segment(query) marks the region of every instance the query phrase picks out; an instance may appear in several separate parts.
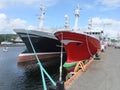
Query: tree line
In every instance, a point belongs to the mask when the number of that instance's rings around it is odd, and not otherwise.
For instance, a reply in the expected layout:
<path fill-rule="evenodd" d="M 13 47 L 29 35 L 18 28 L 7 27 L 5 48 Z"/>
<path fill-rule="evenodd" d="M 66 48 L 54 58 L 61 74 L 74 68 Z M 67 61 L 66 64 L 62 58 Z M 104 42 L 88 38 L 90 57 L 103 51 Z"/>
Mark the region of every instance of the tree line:
<path fill-rule="evenodd" d="M 0 34 L 0 43 L 3 41 L 10 41 L 11 42 L 15 40 L 18 36 L 15 34 Z"/>

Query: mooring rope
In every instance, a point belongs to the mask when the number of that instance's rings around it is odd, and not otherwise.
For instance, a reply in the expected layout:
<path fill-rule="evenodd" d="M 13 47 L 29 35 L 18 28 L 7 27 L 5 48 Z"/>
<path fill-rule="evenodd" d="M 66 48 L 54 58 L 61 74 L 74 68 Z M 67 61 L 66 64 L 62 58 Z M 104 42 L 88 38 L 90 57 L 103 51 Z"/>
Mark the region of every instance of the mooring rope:
<path fill-rule="evenodd" d="M 37 60 L 39 67 L 40 65 L 40 70 L 42 77 L 42 79 L 44 90 L 47 90 L 45 79 L 44 74 L 45 72 L 46 75 L 55 87 L 56 85 L 56 83 L 46 71 L 42 65 L 39 58 L 38 57 L 33 45 L 29 35 L 28 30 L 26 30 L 28 38 L 29 41 L 34 53 Z M 44 73 L 43 74 L 43 72 L 44 72 Z"/>
<path fill-rule="evenodd" d="M 91 57 L 93 57 L 93 56 L 90 50 L 88 42 L 88 36 L 86 34 L 86 42 L 88 51 Z"/>

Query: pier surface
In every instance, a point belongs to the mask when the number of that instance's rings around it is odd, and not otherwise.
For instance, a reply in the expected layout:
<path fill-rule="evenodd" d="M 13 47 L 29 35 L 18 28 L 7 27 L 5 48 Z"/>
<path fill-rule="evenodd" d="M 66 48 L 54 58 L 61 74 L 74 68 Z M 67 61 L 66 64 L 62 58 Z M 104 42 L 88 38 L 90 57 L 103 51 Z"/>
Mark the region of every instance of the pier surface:
<path fill-rule="evenodd" d="M 120 49 L 116 49 L 113 47 L 109 47 L 104 51 L 106 52 L 101 53 L 100 58 L 102 59 L 100 60 L 96 60 L 91 63 L 87 68 L 87 71 L 82 73 L 83 74 L 81 74 L 70 83 L 69 86 L 66 86 L 65 90 L 120 90 Z"/>

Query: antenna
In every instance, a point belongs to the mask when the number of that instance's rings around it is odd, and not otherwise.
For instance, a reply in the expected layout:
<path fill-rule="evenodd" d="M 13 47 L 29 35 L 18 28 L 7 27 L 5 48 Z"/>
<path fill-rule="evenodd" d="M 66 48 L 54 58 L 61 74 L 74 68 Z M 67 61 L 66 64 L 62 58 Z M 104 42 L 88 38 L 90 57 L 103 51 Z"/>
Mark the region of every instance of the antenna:
<path fill-rule="evenodd" d="M 92 18 L 88 20 L 88 30 L 90 30 L 91 32 L 92 26 Z"/>
<path fill-rule="evenodd" d="M 75 10 L 75 16 L 76 20 L 75 18 L 75 23 L 74 28 L 75 30 L 78 29 L 78 22 L 79 16 L 80 4 L 78 4 L 76 9 Z"/>
<path fill-rule="evenodd" d="M 65 17 L 65 23 L 64 27 L 67 28 L 69 27 L 68 19 L 68 15 L 67 14 L 63 17 Z"/>
<path fill-rule="evenodd" d="M 45 8 L 42 4 L 40 8 L 41 12 L 41 16 L 38 16 L 39 21 L 40 19 L 40 24 L 39 25 L 40 29 L 43 28 L 44 19 L 46 18 L 44 18 L 45 14 Z"/>

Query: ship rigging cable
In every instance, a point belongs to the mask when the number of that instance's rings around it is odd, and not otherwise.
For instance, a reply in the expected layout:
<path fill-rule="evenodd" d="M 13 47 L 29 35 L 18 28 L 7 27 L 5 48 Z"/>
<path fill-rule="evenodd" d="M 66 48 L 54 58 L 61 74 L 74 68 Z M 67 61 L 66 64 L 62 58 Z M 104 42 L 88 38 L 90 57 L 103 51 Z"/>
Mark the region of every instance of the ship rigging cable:
<path fill-rule="evenodd" d="M 56 86 L 56 84 L 55 82 L 46 71 L 42 65 L 37 55 L 36 51 L 35 50 L 29 35 L 28 30 L 25 31 L 27 32 L 28 39 L 30 43 L 36 58 L 39 66 L 40 66 L 40 71 L 42 76 L 43 87 L 44 87 L 44 90 L 47 90 L 46 82 L 45 81 L 44 73 L 46 74 L 46 75 L 52 83 L 53 85 Z M 43 73 L 43 72 L 45 72 Z"/>

